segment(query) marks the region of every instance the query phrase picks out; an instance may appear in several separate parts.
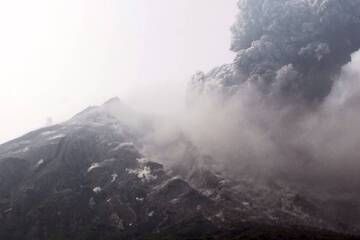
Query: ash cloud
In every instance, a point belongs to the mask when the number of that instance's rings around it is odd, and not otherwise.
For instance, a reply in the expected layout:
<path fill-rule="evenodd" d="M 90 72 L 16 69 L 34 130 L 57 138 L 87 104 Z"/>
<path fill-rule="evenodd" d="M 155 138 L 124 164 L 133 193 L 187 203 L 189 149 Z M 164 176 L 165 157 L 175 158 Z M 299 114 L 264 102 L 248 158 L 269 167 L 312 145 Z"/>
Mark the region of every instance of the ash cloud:
<path fill-rule="evenodd" d="M 174 126 L 160 127 L 156 135 L 157 149 L 171 163 L 190 165 L 199 163 L 201 156 L 211 156 L 212 163 L 234 175 L 250 171 L 266 175 L 297 179 L 304 183 L 314 184 L 322 187 L 339 188 L 345 191 L 354 191 L 360 184 L 360 162 L 357 151 L 360 147 L 360 73 L 360 53 L 355 53 L 360 47 L 360 2 L 356 0 L 241 0 L 237 3 L 240 11 L 232 28 L 233 38 L 231 49 L 237 53 L 234 62 L 215 68 L 208 73 L 196 73 L 188 86 L 188 109 L 172 122 Z"/>
<path fill-rule="evenodd" d="M 357 123 L 360 119 L 360 72 L 358 68 L 360 64 L 360 53 L 356 53 L 352 62 L 343 68 L 331 92 L 320 104 L 309 104 L 302 101 L 283 101 L 289 99 L 265 94 L 252 84 L 245 84 L 232 95 L 224 98 L 221 93 L 213 91 L 209 94 L 198 96 L 187 113 L 187 121 L 183 126 L 187 136 L 191 136 L 192 141 L 205 153 L 209 153 L 217 159 L 224 160 L 232 169 L 241 168 L 247 165 L 251 165 L 264 171 L 273 170 L 287 171 L 301 169 L 314 170 L 327 169 L 327 173 L 348 172 L 354 170 L 354 176 L 360 168 L 357 151 L 360 146 L 360 127 Z"/>
<path fill-rule="evenodd" d="M 236 21 L 232 28 L 233 37 L 231 49 L 237 53 L 236 58 L 232 66 L 233 70 L 229 70 L 229 66 L 223 69 L 229 76 L 222 79 L 216 78 L 223 88 L 236 88 L 248 81 L 253 84 L 267 94 L 274 94 L 299 98 L 310 102 L 322 100 L 329 94 L 335 81 L 339 74 L 342 66 L 351 61 L 351 54 L 360 48 L 360 2 L 356 0 L 241 0 L 238 2 L 239 12 Z"/>

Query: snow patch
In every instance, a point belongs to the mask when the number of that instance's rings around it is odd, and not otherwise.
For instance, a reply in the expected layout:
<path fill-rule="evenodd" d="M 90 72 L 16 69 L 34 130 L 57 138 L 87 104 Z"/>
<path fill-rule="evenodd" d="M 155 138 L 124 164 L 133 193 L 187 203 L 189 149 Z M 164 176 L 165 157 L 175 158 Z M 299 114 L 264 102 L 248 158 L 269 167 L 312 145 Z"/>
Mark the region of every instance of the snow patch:
<path fill-rule="evenodd" d="M 90 172 L 94 169 L 97 168 L 103 167 L 110 163 L 114 162 L 115 161 L 117 160 L 114 158 L 110 158 L 112 159 L 106 159 L 101 162 L 96 162 L 91 164 L 91 165 L 88 169 L 87 171 Z M 112 177 L 114 175 L 113 173 Z"/>
<path fill-rule="evenodd" d="M 56 135 L 51 137 L 46 140 L 54 140 L 65 137 L 67 135 L 63 134 L 58 134 Z"/>
<path fill-rule="evenodd" d="M 58 132 L 54 130 L 51 131 L 46 131 L 41 133 L 42 136 L 46 136 L 55 134 Z"/>
<path fill-rule="evenodd" d="M 115 182 L 118 177 L 119 176 L 115 173 L 111 175 L 112 178 L 111 183 Z"/>
<path fill-rule="evenodd" d="M 96 193 L 100 193 L 102 191 L 101 187 L 95 187 L 94 189 L 93 187 L 93 192 Z"/>
<path fill-rule="evenodd" d="M 37 167 L 41 166 L 44 162 L 44 159 L 41 159 L 37 162 L 36 167 Z"/>
<path fill-rule="evenodd" d="M 156 212 L 152 211 L 148 213 L 149 218 L 150 217 L 154 216 L 154 213 Z"/>
<path fill-rule="evenodd" d="M 88 168 L 87 172 L 91 172 L 93 169 L 101 167 L 100 166 L 100 164 L 98 163 L 92 163 L 90 167 Z"/>
<path fill-rule="evenodd" d="M 136 197 L 136 201 L 142 202 L 143 200 L 144 202 L 144 198 Z"/>
<path fill-rule="evenodd" d="M 134 144 L 131 142 L 123 142 L 125 143 L 121 143 L 117 145 L 117 146 L 112 149 L 112 151 L 116 151 L 126 147 L 134 148 Z"/>
<path fill-rule="evenodd" d="M 126 170 L 129 174 L 133 174 L 135 175 L 144 182 L 148 182 L 157 179 L 157 176 L 153 175 L 152 176 L 151 168 L 147 166 L 144 166 L 146 167 L 135 169 L 126 169 Z"/>
<path fill-rule="evenodd" d="M 177 198 L 175 198 L 171 200 L 170 203 L 173 204 L 177 204 L 179 201 L 179 199 Z"/>

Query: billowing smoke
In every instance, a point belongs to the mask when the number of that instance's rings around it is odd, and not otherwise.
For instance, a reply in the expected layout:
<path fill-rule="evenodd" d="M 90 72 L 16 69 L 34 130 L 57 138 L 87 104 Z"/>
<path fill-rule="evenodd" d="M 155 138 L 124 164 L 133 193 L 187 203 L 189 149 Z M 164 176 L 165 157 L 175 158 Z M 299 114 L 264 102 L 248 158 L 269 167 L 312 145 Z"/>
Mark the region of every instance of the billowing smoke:
<path fill-rule="evenodd" d="M 358 175 L 360 168 L 360 161 L 358 151 L 360 143 L 360 72 L 357 68 L 360 64 L 360 53 L 354 54 L 360 47 L 360 1 L 356 0 L 239 0 L 238 5 L 240 12 L 232 29 L 233 35 L 232 50 L 238 53 L 233 63 L 221 66 L 207 73 L 198 72 L 193 78 L 189 86 L 188 110 L 182 114 L 177 123 L 180 134 L 176 135 L 173 128 L 163 128 L 157 136 L 162 146 L 169 151 L 168 158 L 185 162 L 190 159 L 188 151 L 197 152 L 196 157 L 208 155 L 218 165 L 234 174 L 252 171 L 266 175 L 283 176 L 328 186 L 348 186 L 352 189 L 360 183 Z"/>
<path fill-rule="evenodd" d="M 360 53 L 353 55 L 353 61 L 343 68 L 329 95 L 319 104 L 308 104 L 301 101 L 290 101 L 286 98 L 263 94 L 257 87 L 251 84 L 244 84 L 234 93 L 224 99 L 223 93 L 212 89 L 211 93 L 199 96 L 195 100 L 187 113 L 187 121 L 183 126 L 187 134 L 201 150 L 219 160 L 225 162 L 228 168 L 236 172 L 250 166 L 265 174 L 279 173 L 283 171 L 289 174 L 311 174 L 307 177 L 348 177 L 353 181 L 360 168 L 360 162 L 357 151 L 360 146 L 360 91 Z"/>
<path fill-rule="evenodd" d="M 238 5 L 240 12 L 232 28 L 233 38 L 231 49 L 238 54 L 233 64 L 220 69 L 229 76 L 217 76 L 212 73 L 208 74 L 217 80 L 225 88 L 236 88 L 246 82 L 250 82 L 267 94 L 283 95 L 293 97 L 302 98 L 308 101 L 321 100 L 328 95 L 343 65 L 350 62 L 352 53 L 360 48 L 360 2 L 356 0 L 239 0 Z"/>

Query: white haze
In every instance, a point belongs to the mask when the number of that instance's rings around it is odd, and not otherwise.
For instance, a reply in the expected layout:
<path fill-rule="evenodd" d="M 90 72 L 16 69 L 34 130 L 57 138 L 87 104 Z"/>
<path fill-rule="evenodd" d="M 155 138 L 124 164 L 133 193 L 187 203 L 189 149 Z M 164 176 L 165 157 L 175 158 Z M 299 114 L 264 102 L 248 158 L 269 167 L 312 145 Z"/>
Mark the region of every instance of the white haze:
<path fill-rule="evenodd" d="M 168 111 L 175 112 L 182 107 L 186 84 L 194 71 L 201 69 L 206 70 L 215 65 L 231 61 L 234 55 L 228 50 L 230 43 L 230 35 L 229 28 L 236 13 L 236 0 L 155 0 L 151 1 L 145 0 L 69 0 L 59 1 L 37 0 L 30 1 L 22 0 L 0 1 L 0 29 L 1 33 L 0 44 L 0 77 L 1 81 L 0 94 L 1 123 L 0 142 L 4 142 L 36 128 L 44 126 L 48 118 L 52 118 L 55 123 L 63 121 L 90 105 L 97 105 L 114 96 L 118 96 L 126 102 L 148 112 L 164 113 Z"/>
<path fill-rule="evenodd" d="M 174 165 L 197 166 L 202 165 L 203 157 L 209 156 L 213 159 L 211 163 L 214 168 L 225 170 L 228 174 L 251 173 L 255 172 L 263 176 L 284 176 L 296 179 L 301 178 L 297 183 L 310 184 L 315 188 L 334 189 L 353 192 L 360 186 L 358 149 L 360 148 L 360 77 L 360 51 L 352 56 L 352 62 L 343 67 L 341 74 L 329 96 L 325 98 L 321 104 L 309 105 L 299 102 L 285 102 L 281 99 L 265 96 L 255 87 L 251 84 L 247 84 L 240 88 L 237 93 L 224 101 L 223 96 L 216 92 L 199 97 L 192 105 L 175 117 L 163 121 L 157 120 L 154 133 L 148 136 L 148 145 L 143 151 L 156 160 L 162 162 L 168 166 Z M 208 168 L 212 166 L 207 162 L 202 167 Z"/>
<path fill-rule="evenodd" d="M 320 0 L 239 0 L 240 13 L 233 29 L 233 50 L 238 53 L 234 62 L 216 69 L 215 73 L 197 74 L 190 83 L 189 106 L 187 110 L 171 121 L 161 122 L 148 143 L 157 143 L 146 150 L 156 158 L 170 164 L 182 164 L 191 167 L 194 162 L 198 163 L 211 156 L 213 165 L 227 169 L 233 174 L 256 172 L 263 176 L 267 175 L 297 179 L 302 179 L 298 183 L 309 183 L 316 187 L 330 188 L 342 191 L 356 192 L 360 183 L 358 150 L 360 146 L 360 127 L 358 123 L 360 119 L 360 52 L 355 52 L 360 46 L 359 16 L 360 4 L 357 0 L 346 1 Z"/>

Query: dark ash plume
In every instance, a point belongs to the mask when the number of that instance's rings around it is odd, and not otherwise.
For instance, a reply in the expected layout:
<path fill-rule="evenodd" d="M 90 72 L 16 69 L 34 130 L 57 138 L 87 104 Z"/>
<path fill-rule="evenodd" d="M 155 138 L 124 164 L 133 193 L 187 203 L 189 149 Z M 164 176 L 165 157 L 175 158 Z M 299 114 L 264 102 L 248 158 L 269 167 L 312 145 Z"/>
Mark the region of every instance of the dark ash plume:
<path fill-rule="evenodd" d="M 233 64 L 223 66 L 209 73 L 206 77 L 207 81 L 200 81 L 204 89 L 208 89 L 207 85 L 216 85 L 227 91 L 233 91 L 246 82 L 256 85 L 264 93 L 271 95 L 289 96 L 306 100 L 311 102 L 324 99 L 331 91 L 334 81 L 338 76 L 343 65 L 351 61 L 351 54 L 360 48 L 360 1 L 356 0 L 241 0 L 237 3 L 240 11 L 232 28 L 233 38 L 231 49 L 238 54 Z"/>
<path fill-rule="evenodd" d="M 309 180 L 316 184 L 321 184 L 319 178 L 329 186 L 334 181 L 353 190 L 360 180 L 356 173 L 360 168 L 360 164 L 356 152 L 360 145 L 360 129 L 356 123 L 360 117 L 359 52 L 355 53 L 360 47 L 360 1 L 356 0 L 239 0 L 238 5 L 240 11 L 232 28 L 233 38 L 231 49 L 237 53 L 235 62 L 215 68 L 208 73 L 198 72 L 193 78 L 189 86 L 189 107 L 183 127 L 186 134 L 200 151 L 211 156 L 232 171 L 251 167 L 267 174 L 287 173 L 285 175 Z"/>

